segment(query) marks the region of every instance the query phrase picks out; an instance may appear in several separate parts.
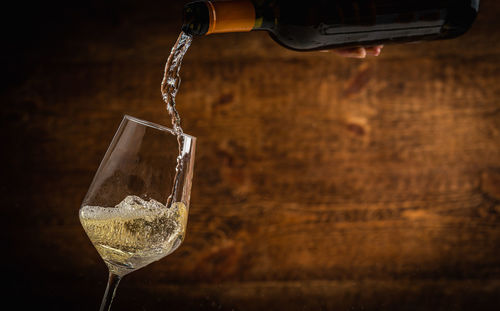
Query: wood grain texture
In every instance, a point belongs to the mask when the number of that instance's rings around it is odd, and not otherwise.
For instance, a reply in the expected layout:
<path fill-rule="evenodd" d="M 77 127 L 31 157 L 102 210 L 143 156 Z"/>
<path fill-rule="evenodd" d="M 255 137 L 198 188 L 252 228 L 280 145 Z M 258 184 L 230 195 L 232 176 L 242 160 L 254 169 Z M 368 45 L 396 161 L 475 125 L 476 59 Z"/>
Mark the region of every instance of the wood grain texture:
<path fill-rule="evenodd" d="M 499 2 L 483 0 L 478 19 L 468 34 L 455 40 L 385 47 L 381 57 L 362 60 L 344 59 L 329 53 L 298 53 L 280 48 L 264 33 L 227 34 L 195 39 L 182 67 L 182 85 L 177 101 L 185 132 L 198 137 L 193 191 L 186 241 L 173 255 L 125 277 L 118 291 L 115 310 L 494 310 L 500 303 L 500 69 Z M 162 124 L 169 122 L 159 91 L 164 62 L 179 31 L 181 1 L 137 2 L 95 2 L 39 8 L 53 19 L 35 18 L 20 32 L 23 36 L 33 32 L 26 42 L 11 36 L 13 48 L 3 60 L 9 78 L 2 88 L 2 197 L 4 201 L 4 233 L 8 249 L 2 259 L 10 288 L 9 295 L 24 307 L 34 302 L 57 309 L 96 310 L 105 287 L 106 269 L 79 224 L 77 213 L 90 181 L 124 113 Z"/>

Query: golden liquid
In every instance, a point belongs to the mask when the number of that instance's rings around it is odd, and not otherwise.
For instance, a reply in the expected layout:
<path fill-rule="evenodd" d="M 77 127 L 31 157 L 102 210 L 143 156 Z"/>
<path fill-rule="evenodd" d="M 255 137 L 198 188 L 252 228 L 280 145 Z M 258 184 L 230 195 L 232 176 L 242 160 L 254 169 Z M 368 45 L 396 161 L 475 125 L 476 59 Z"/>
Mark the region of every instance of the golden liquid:
<path fill-rule="evenodd" d="M 136 196 L 127 196 L 122 202 L 113 208 L 108 208 L 96 206 L 83 206 L 80 210 L 80 220 L 82 225 L 93 244 L 112 272 L 122 275 L 145 266 L 154 261 L 158 260 L 174 251 L 181 243 L 185 234 L 187 219 L 187 213 L 186 206 L 181 202 L 173 203 L 170 208 L 154 200 L 146 201 Z"/>

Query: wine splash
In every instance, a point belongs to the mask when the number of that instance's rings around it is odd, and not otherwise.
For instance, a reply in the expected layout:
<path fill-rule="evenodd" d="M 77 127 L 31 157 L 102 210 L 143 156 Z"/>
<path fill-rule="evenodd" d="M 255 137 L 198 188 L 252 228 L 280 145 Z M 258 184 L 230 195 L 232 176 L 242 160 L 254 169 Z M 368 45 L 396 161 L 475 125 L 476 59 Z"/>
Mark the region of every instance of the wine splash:
<path fill-rule="evenodd" d="M 180 195 L 177 190 L 179 186 L 180 182 L 179 172 L 183 170 L 183 164 L 182 151 L 184 143 L 182 134 L 181 119 L 176 107 L 175 98 L 180 86 L 181 80 L 179 74 L 183 58 L 192 42 L 192 37 L 182 31 L 173 47 L 165 65 L 164 76 L 161 85 L 161 91 L 163 99 L 167 106 L 167 110 L 170 114 L 174 131 L 177 136 L 179 151 L 172 190 L 167 202 L 167 206 L 170 207 L 171 203 L 177 201 L 178 196 Z"/>

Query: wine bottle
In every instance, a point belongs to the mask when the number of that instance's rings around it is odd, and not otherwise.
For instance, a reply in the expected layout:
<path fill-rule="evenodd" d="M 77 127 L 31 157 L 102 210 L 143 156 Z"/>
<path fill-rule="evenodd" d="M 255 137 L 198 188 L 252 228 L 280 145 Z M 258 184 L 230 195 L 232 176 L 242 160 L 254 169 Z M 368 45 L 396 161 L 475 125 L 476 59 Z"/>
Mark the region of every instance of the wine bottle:
<path fill-rule="evenodd" d="M 205 35 L 217 33 L 250 31 L 259 30 L 267 31 L 275 41 L 287 48 L 300 51 L 319 50 L 345 47 L 364 46 L 454 38 L 463 34 L 471 27 L 479 10 L 479 0 L 306 0 L 302 1 L 284 0 L 267 1 L 263 0 L 235 0 L 233 1 L 197 1 L 186 4 L 183 10 L 183 31 L 192 35 Z"/>

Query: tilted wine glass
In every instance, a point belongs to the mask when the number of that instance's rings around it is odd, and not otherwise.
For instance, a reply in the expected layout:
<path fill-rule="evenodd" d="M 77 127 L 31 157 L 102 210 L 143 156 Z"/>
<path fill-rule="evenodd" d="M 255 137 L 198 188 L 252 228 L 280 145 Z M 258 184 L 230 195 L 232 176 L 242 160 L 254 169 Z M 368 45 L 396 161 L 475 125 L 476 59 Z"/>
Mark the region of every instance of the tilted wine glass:
<path fill-rule="evenodd" d="M 162 258 L 173 252 L 182 242 L 185 235 L 190 197 L 196 139 L 189 135 L 175 132 L 169 128 L 125 115 L 99 167 L 84 199 L 79 212 L 80 221 L 88 236 L 109 269 L 109 278 L 100 311 L 109 310 L 118 284 L 123 276 Z"/>

